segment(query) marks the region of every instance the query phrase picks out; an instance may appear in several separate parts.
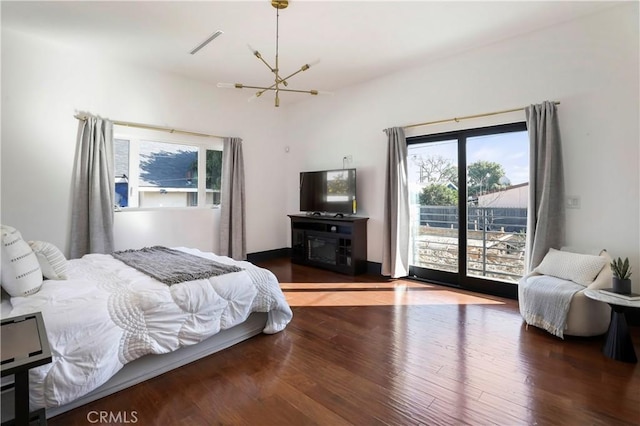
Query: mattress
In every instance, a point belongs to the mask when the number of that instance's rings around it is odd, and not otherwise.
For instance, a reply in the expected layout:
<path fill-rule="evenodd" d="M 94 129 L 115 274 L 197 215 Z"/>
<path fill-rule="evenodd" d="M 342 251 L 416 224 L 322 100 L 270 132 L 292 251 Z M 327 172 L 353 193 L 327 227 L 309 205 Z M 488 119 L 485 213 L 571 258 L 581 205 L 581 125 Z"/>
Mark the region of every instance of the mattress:
<path fill-rule="evenodd" d="M 293 316 L 273 274 L 248 262 L 241 262 L 193 249 L 177 248 L 182 251 L 219 262 L 240 266 L 243 271 L 167 286 L 108 255 L 93 254 L 69 261 L 67 281 L 46 280 L 38 293 L 24 297 L 11 298 L 11 311 L 3 304 L 3 316 L 15 316 L 38 311 L 42 312 L 53 356 L 53 362 L 29 371 L 31 409 L 66 406 L 101 387 L 128 364 L 143 357 L 171 353 L 200 343 L 224 330 L 229 330 L 245 322 L 253 312 L 264 312 L 266 317 L 261 331 L 265 333 L 276 333 L 284 329 Z"/>

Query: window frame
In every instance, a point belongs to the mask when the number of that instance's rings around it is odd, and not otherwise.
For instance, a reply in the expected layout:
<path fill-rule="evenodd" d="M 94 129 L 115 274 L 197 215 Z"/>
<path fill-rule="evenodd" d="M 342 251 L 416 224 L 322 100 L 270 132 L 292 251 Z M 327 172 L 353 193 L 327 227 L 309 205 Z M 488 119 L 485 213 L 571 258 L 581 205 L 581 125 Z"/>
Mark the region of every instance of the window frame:
<path fill-rule="evenodd" d="M 517 298 L 517 284 L 473 276 L 467 274 L 467 252 L 466 248 L 468 240 L 467 224 L 468 204 L 466 198 L 458 196 L 458 239 L 459 243 L 458 260 L 458 272 L 452 272 L 429 269 L 413 265 L 409 265 L 409 277 L 420 280 L 425 280 L 468 290 L 511 298 Z M 448 131 L 437 133 L 413 136 L 405 138 L 408 145 L 437 142 L 448 140 L 458 140 L 458 194 L 467 194 L 467 162 L 466 147 L 467 139 L 473 137 L 524 131 L 528 131 L 525 121 L 516 121 L 516 122 Z"/>
<path fill-rule="evenodd" d="M 134 211 L 184 209 L 220 209 L 220 204 L 207 203 L 207 193 L 216 191 L 206 189 L 206 154 L 208 150 L 223 152 L 223 139 L 211 136 L 201 136 L 166 132 L 161 130 L 152 130 L 118 125 L 114 125 L 113 140 L 125 140 L 129 142 L 128 186 L 128 207 L 116 207 L 116 211 Z M 139 184 L 140 164 L 140 141 L 192 146 L 198 148 L 198 169 L 197 206 L 151 206 L 139 207 L 139 196 L 141 192 L 161 192 L 163 188 L 141 188 Z M 167 187 L 164 191 L 176 191 Z"/>

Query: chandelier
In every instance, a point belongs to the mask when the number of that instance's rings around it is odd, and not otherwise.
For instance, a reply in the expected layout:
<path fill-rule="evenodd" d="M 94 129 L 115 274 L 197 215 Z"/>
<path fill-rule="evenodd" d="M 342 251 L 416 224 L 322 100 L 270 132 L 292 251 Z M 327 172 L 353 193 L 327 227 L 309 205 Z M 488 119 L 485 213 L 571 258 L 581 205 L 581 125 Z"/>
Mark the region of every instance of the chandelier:
<path fill-rule="evenodd" d="M 271 0 L 271 4 L 276 10 L 276 35 L 275 58 L 275 66 L 273 67 L 265 60 L 261 53 L 250 46 L 249 47 L 254 56 L 267 66 L 274 76 L 274 82 L 269 86 L 252 86 L 239 83 L 218 83 L 216 87 L 225 88 L 249 89 L 258 90 L 249 100 L 255 99 L 261 96 L 268 91 L 275 91 L 275 107 L 279 107 L 280 103 L 279 94 L 281 92 L 307 93 L 313 96 L 324 93 L 317 90 L 301 90 L 289 88 L 288 80 L 299 73 L 307 70 L 318 62 L 305 64 L 296 71 L 283 78 L 280 73 L 279 64 L 279 47 L 278 43 L 279 37 L 279 11 L 288 7 L 288 0 Z"/>

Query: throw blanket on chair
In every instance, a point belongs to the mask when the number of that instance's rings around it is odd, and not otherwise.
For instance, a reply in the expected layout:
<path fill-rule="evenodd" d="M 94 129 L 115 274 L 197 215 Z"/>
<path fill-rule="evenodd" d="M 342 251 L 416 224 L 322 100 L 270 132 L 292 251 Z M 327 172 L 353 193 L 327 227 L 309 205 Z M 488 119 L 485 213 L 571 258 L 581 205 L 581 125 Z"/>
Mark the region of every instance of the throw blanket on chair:
<path fill-rule="evenodd" d="M 519 285 L 523 286 L 524 297 L 519 301 L 521 308 L 521 313 L 526 323 L 541 328 L 558 337 L 564 338 L 563 332 L 566 326 L 567 316 L 570 306 L 571 300 L 576 293 L 586 288 L 571 281 L 549 276 L 541 275 L 539 276 L 533 276 L 521 281 Z"/>
<path fill-rule="evenodd" d="M 227 265 L 197 256 L 160 246 L 148 247 L 137 250 L 126 250 L 112 253 L 113 257 L 167 285 L 177 284 L 182 282 L 208 278 L 225 274 L 242 271 L 242 268 L 231 265 Z"/>

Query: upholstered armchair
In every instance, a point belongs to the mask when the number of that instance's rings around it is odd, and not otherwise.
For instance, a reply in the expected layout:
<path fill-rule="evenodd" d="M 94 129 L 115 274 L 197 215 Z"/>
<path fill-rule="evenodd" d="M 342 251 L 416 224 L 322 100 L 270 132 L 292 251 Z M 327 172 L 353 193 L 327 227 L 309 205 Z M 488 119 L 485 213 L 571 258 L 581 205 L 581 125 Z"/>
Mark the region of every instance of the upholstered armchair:
<path fill-rule="evenodd" d="M 518 290 L 520 312 L 527 324 L 542 328 L 563 339 L 565 335 L 580 336 L 593 336 L 603 334 L 607 331 L 610 322 L 611 310 L 607 304 L 590 299 L 584 295 L 585 290 L 608 288 L 612 286 L 611 258 L 604 249 L 598 256 L 572 252 L 565 249 L 559 250 L 550 249 L 540 265 L 520 280 Z"/>

